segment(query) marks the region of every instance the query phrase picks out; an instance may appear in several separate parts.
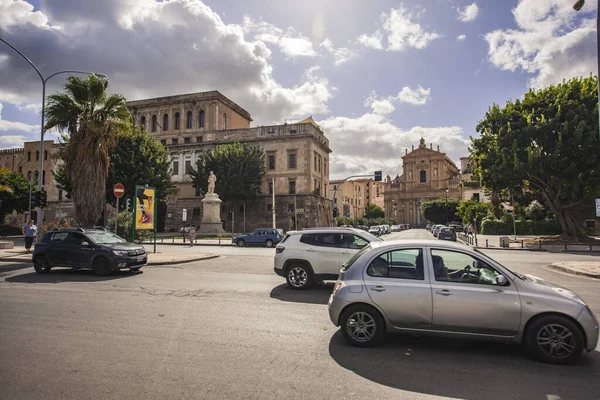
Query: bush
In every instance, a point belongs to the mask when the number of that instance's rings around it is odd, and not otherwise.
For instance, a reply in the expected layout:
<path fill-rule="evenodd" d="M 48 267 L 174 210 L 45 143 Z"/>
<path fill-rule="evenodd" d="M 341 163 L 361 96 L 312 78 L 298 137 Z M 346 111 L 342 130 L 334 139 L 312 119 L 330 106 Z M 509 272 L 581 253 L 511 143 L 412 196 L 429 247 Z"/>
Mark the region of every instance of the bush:
<path fill-rule="evenodd" d="M 0 236 L 11 236 L 22 235 L 22 228 L 8 225 L 0 225 Z"/>
<path fill-rule="evenodd" d="M 132 226 L 132 212 L 119 212 L 118 219 L 117 235 L 130 242 L 132 238 L 131 234 Z M 148 240 L 149 238 L 153 237 L 153 232 L 148 230 L 136 230 L 135 243 L 141 243 Z M 108 220 L 111 231 L 114 231 L 115 218 L 113 217 Z"/>
<path fill-rule="evenodd" d="M 45 223 L 47 224 L 43 224 L 41 229 L 42 235 L 44 235 L 49 231 L 53 230 L 54 229 L 59 229 L 70 228 L 71 226 L 70 224 L 66 223 L 59 223 L 59 221 L 52 221 L 50 222 Z"/>
<path fill-rule="evenodd" d="M 557 235 L 561 233 L 561 228 L 560 223 L 556 220 L 529 221 L 518 220 L 515 222 L 517 235 Z M 488 235 L 512 235 L 514 232 L 514 228 L 511 217 L 509 217 L 502 220 L 487 219 L 482 222 L 481 234 Z"/>

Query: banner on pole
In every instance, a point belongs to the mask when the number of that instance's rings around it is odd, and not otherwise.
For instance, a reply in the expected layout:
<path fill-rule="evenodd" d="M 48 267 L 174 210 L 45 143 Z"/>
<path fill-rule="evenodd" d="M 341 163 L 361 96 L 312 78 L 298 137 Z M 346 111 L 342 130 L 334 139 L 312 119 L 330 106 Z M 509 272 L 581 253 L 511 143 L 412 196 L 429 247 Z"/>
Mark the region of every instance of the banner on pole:
<path fill-rule="evenodd" d="M 155 205 L 155 188 L 140 186 L 136 186 L 136 193 L 135 200 L 136 205 L 135 230 L 154 230 L 156 226 Z"/>

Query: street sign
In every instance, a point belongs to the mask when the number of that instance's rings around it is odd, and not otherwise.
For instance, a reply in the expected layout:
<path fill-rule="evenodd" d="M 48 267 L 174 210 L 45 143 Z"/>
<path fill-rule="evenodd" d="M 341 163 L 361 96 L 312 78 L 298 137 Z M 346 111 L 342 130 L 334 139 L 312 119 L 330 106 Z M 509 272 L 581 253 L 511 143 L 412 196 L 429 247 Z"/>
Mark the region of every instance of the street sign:
<path fill-rule="evenodd" d="M 113 190 L 114 194 L 117 198 L 121 198 L 125 193 L 124 186 L 120 183 L 115 184 L 115 185 Z"/>
<path fill-rule="evenodd" d="M 595 199 L 596 209 L 596 216 L 599 217 L 600 217 L 600 198 L 596 198 L 598 199 Z"/>

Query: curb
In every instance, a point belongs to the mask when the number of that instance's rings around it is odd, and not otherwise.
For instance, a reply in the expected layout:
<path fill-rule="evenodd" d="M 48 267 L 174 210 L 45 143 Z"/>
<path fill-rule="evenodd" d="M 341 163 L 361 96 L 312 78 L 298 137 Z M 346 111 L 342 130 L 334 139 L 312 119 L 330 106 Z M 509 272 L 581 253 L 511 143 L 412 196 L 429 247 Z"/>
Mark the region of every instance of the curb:
<path fill-rule="evenodd" d="M 596 274 L 578 271 L 572 269 L 567 267 L 563 267 L 558 265 L 553 264 L 549 264 L 548 268 L 552 269 L 566 273 L 577 276 L 583 276 L 591 278 L 600 279 L 600 274 Z"/>

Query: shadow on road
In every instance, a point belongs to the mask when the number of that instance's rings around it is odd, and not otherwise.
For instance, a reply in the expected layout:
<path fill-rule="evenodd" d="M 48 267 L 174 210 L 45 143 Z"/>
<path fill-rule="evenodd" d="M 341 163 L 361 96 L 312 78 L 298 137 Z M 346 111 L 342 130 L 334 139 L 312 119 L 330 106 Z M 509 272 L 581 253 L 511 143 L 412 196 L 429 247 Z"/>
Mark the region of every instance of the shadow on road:
<path fill-rule="evenodd" d="M 306 290 L 294 290 L 288 287 L 287 284 L 282 284 L 272 289 L 270 297 L 283 301 L 316 304 L 327 304 L 330 296 L 333 290 L 334 283 L 319 283 Z"/>
<path fill-rule="evenodd" d="M 329 347 L 330 356 L 341 366 L 368 380 L 394 388 L 418 393 L 464 399 L 510 399 L 514 398 L 531 399 L 600 399 L 600 380 L 592 377 L 600 376 L 600 352 L 583 353 L 579 364 L 571 366 L 560 366 L 545 364 L 532 360 L 521 346 L 493 343 L 397 335 L 387 335 L 377 348 L 358 348 L 347 345 L 339 329 L 332 337 Z"/>
<path fill-rule="evenodd" d="M 93 271 L 89 270 L 54 269 L 47 274 L 38 274 L 34 272 L 30 273 L 12 276 L 5 279 L 6 282 L 25 283 L 51 283 L 74 282 L 89 282 L 106 281 L 136 276 L 143 273 L 143 271 L 134 272 L 127 270 L 119 271 L 107 276 L 97 276 Z"/>
<path fill-rule="evenodd" d="M 4 264 L 0 264 L 0 277 L 3 274 L 14 271 L 22 269 L 31 268 L 33 264 L 29 263 L 12 263 L 10 264 L 6 263 L 2 263 Z"/>

